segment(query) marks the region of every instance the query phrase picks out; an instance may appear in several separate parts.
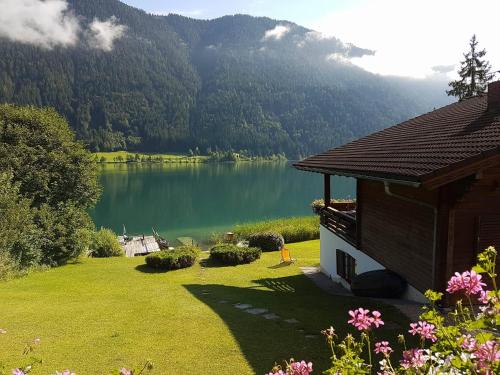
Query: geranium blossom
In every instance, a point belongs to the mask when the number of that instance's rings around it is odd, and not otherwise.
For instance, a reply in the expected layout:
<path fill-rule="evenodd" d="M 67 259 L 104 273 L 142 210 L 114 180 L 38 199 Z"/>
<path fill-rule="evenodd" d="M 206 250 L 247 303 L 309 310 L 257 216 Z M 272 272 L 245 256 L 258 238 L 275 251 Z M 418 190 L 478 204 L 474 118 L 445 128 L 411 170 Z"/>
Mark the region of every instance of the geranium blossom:
<path fill-rule="evenodd" d="M 448 287 L 446 290 L 447 292 L 452 293 L 463 291 L 468 296 L 480 293 L 484 290 L 481 288 L 487 284 L 481 282 L 482 276 L 478 274 L 473 270 L 471 271 L 466 271 L 461 274 L 457 272 L 455 274 L 448 282 Z"/>
<path fill-rule="evenodd" d="M 299 362 L 292 362 L 290 365 L 290 375 L 307 375 L 313 372 L 313 365 L 311 361 L 307 363 L 303 360 Z"/>
<path fill-rule="evenodd" d="M 381 319 L 381 314 L 377 311 L 373 311 L 370 317 L 370 311 L 362 308 L 357 309 L 348 311 L 351 318 L 348 322 L 359 330 L 366 330 L 370 328 L 372 324 L 376 327 L 385 324 Z"/>
<path fill-rule="evenodd" d="M 411 329 L 408 331 L 413 335 L 419 334 L 422 338 L 432 340 L 430 341 L 434 342 L 438 339 L 437 338 L 435 334 L 435 326 L 424 321 L 420 321 L 417 323 L 411 323 L 410 325 Z"/>
<path fill-rule="evenodd" d="M 489 364 L 500 360 L 500 342 L 490 340 L 485 343 L 481 345 L 474 354 L 475 354 L 479 361 L 479 368 L 484 368 L 489 366 Z"/>
<path fill-rule="evenodd" d="M 122 375 L 132 375 L 132 371 L 129 370 L 125 368 L 121 368 L 119 371 L 119 374 Z"/>
<path fill-rule="evenodd" d="M 427 360 L 427 356 L 424 355 L 424 351 L 421 349 L 411 349 L 403 352 L 403 360 L 400 361 L 401 366 L 406 369 L 411 368 L 417 368 L 421 367 L 425 364 Z"/>
<path fill-rule="evenodd" d="M 385 354 L 389 354 L 394 351 L 393 350 L 389 345 L 389 342 L 385 341 L 381 341 L 383 342 L 379 342 L 375 343 L 375 353 L 379 354 L 380 353 Z"/>
<path fill-rule="evenodd" d="M 475 339 L 470 335 L 465 335 L 467 336 L 463 336 L 463 340 L 464 339 L 461 345 L 461 347 L 469 352 L 472 352 L 476 350 L 477 348 L 477 340 Z"/>
<path fill-rule="evenodd" d="M 372 323 L 378 328 L 380 325 L 384 325 L 384 323 L 381 319 L 381 313 L 378 311 L 373 311 L 372 313 L 373 319 Z"/>
<path fill-rule="evenodd" d="M 56 371 L 56 375 L 77 375 L 69 370 L 65 370 L 61 372 Z"/>
<path fill-rule="evenodd" d="M 12 370 L 12 375 L 26 375 L 26 373 L 20 369 L 19 368 L 15 368 L 17 369 Z"/>

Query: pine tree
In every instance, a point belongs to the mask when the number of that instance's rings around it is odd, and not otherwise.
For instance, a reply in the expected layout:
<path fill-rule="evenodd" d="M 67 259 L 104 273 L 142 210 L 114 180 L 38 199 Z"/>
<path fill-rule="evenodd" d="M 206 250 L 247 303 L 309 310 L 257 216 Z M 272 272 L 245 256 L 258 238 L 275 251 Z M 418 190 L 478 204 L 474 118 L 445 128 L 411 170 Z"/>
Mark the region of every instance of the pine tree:
<path fill-rule="evenodd" d="M 461 62 L 461 66 L 458 72 L 460 77 L 458 80 L 450 82 L 449 85 L 451 89 L 446 91 L 447 95 L 458 97 L 460 101 L 468 98 L 482 94 L 486 92 L 488 83 L 493 79 L 494 75 L 490 72 L 491 66 L 489 62 L 485 59 L 486 51 L 485 49 L 478 51 L 478 42 L 475 35 L 473 35 L 469 43 L 470 48 L 469 52 L 464 53 L 465 60 Z"/>

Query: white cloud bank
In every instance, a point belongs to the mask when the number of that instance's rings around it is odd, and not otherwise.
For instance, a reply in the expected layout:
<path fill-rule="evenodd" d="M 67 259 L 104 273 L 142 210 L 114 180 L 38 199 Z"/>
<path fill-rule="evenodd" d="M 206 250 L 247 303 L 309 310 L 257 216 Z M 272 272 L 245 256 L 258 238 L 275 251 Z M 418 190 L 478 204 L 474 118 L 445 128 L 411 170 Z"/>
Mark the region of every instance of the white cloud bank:
<path fill-rule="evenodd" d="M 498 20 L 500 12 L 500 0 L 474 0 L 474 10 L 471 14 L 470 0 L 422 0 L 418 1 L 400 0 L 379 0 L 356 3 L 348 10 L 328 14 L 313 23 L 310 27 L 328 35 L 333 35 L 345 42 L 350 42 L 355 45 L 377 50 L 374 56 L 366 55 L 359 58 L 351 58 L 352 62 L 371 72 L 387 75 L 400 75 L 420 78 L 434 76 L 440 76 L 447 79 L 454 75 L 459 62 L 463 59 L 462 53 L 466 51 L 470 37 L 475 33 L 482 48 L 486 48 L 488 59 L 495 70 L 500 70 L 500 50 Z M 432 69 L 436 67 L 449 67 L 453 69 Z"/>
<path fill-rule="evenodd" d="M 68 8 L 68 3 L 64 0 L 0 0 L 0 36 L 15 42 L 33 45 L 48 49 L 58 46 L 63 47 L 75 46 L 86 38 L 89 47 L 108 51 L 113 48 L 114 41 L 123 36 L 126 26 L 119 25 L 114 17 L 104 21 L 94 19 L 87 30 L 83 29 L 80 20 Z"/>
<path fill-rule="evenodd" d="M 266 31 L 262 39 L 262 41 L 273 40 L 281 40 L 284 36 L 290 32 L 290 27 L 286 25 L 279 24 L 274 28 Z"/>

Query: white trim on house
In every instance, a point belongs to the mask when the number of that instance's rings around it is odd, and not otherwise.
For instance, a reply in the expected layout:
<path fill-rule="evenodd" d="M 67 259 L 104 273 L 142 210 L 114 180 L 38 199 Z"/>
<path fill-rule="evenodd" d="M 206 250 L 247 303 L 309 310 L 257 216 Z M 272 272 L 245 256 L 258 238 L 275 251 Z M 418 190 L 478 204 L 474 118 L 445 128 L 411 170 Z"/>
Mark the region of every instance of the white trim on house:
<path fill-rule="evenodd" d="M 350 285 L 342 278 L 337 275 L 336 252 L 337 249 L 341 250 L 353 257 L 356 261 L 355 273 L 359 274 L 370 271 L 385 269 L 385 267 L 341 238 L 332 233 L 332 232 L 322 225 L 320 225 L 320 267 L 321 271 L 334 281 L 340 283 L 346 288 L 350 290 Z M 404 299 L 410 300 L 422 303 L 428 302 L 422 293 L 409 284 L 403 296 Z"/>

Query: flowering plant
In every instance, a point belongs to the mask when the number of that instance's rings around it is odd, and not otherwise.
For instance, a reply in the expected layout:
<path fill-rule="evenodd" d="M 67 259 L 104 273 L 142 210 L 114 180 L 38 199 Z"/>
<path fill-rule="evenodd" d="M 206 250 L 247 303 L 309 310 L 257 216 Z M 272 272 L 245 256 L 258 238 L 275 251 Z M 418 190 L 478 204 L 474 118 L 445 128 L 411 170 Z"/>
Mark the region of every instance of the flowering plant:
<path fill-rule="evenodd" d="M 497 253 L 494 247 L 489 247 L 478 256 L 478 263 L 473 269 L 462 273 L 455 273 L 448 282 L 446 291 L 451 294 L 462 294 L 466 299 L 466 303 L 459 299 L 451 313 L 447 316 L 437 307 L 437 303 L 443 298 L 443 294 L 429 290 L 425 294 L 430 303 L 424 307 L 419 321 L 410 324 L 408 333 L 419 338 L 420 347 L 407 348 L 405 335 L 398 335 L 398 341 L 403 347 L 402 359 L 394 359 L 394 352 L 388 341 L 375 341 L 374 330 L 385 324 L 379 312 L 360 308 L 350 311 L 348 323 L 361 332 L 359 340 L 349 334 L 342 340 L 338 341 L 333 326 L 323 331 L 331 351 L 331 367 L 324 373 L 337 375 L 344 374 L 370 374 L 376 371 L 378 375 L 416 374 L 466 374 L 489 375 L 500 374 L 500 296 L 496 283 L 496 263 Z M 485 290 L 486 285 L 482 280 L 484 274 L 491 282 L 492 290 Z M 379 359 L 379 370 L 374 367 L 374 356 Z M 288 374 L 297 374 L 292 372 L 274 372 L 269 375 Z M 362 357 L 366 351 L 369 363 Z"/>
<path fill-rule="evenodd" d="M 42 359 L 34 355 L 36 346 L 40 344 L 41 339 L 37 338 L 31 342 L 27 343 L 23 351 L 23 356 L 29 357 L 28 363 L 24 365 L 11 370 L 10 374 L 15 375 L 29 375 L 35 366 L 42 363 Z M 150 372 L 153 368 L 153 363 L 148 359 L 143 365 L 135 369 L 131 369 L 123 368 L 116 370 L 111 373 L 113 375 L 144 375 Z M 57 371 L 50 375 L 75 375 L 77 374 L 67 369 L 62 371 Z M 0 364 L 0 375 L 8 375 L 5 371 L 5 367 Z M 7 334 L 6 330 L 0 328 L 0 334 Z"/>

